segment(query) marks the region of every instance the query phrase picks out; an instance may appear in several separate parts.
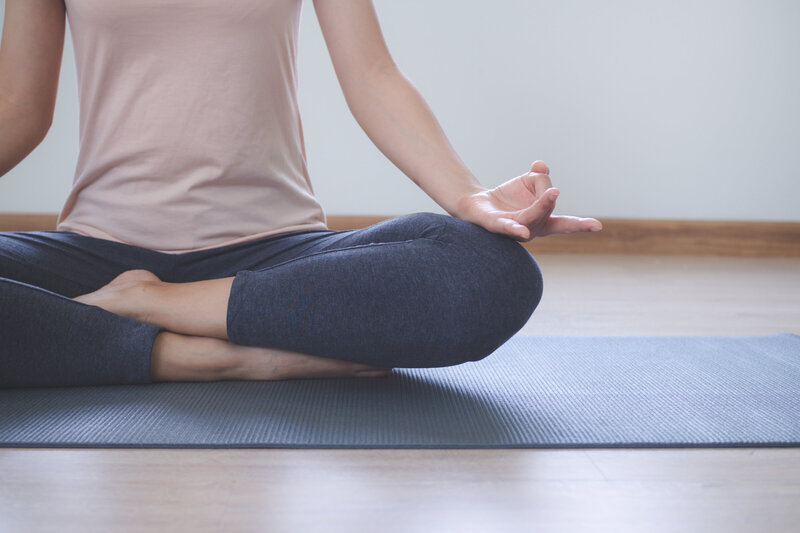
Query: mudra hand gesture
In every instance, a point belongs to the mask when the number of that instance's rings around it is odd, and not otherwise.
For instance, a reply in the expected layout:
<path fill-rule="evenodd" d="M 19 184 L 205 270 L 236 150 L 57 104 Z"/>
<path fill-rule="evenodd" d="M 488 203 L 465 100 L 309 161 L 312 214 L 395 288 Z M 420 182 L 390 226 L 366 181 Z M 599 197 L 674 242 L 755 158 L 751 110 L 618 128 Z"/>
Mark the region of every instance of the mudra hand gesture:
<path fill-rule="evenodd" d="M 552 186 L 548 168 L 543 161 L 537 160 L 531 165 L 530 172 L 514 178 L 496 187 L 466 196 L 461 199 L 459 218 L 475 223 L 492 232 L 508 235 L 519 241 L 526 242 L 535 238 L 557 233 L 569 233 L 587 231 L 600 231 L 603 225 L 596 219 L 571 216 L 552 216 L 559 190 Z"/>

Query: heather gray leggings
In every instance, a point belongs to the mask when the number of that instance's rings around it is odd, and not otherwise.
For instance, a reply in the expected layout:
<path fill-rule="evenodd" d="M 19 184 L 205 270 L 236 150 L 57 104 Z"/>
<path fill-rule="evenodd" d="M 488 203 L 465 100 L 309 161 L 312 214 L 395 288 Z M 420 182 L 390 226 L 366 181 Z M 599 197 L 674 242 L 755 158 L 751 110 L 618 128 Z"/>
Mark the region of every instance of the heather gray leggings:
<path fill-rule="evenodd" d="M 70 299 L 96 290 L 125 270 L 148 269 L 167 282 L 186 282 L 235 276 L 227 310 L 227 332 L 230 343 L 265 346 L 386 367 L 441 367 L 479 360 L 493 352 L 525 324 L 540 301 L 542 290 L 541 272 L 530 253 L 516 241 L 455 217 L 425 212 L 395 217 L 362 229 L 341 231 L 321 230 L 289 233 L 246 243 L 181 254 L 170 254 L 64 231 L 0 232 L 0 387 L 72 386 L 149 383 L 152 345 L 161 328 Z"/>

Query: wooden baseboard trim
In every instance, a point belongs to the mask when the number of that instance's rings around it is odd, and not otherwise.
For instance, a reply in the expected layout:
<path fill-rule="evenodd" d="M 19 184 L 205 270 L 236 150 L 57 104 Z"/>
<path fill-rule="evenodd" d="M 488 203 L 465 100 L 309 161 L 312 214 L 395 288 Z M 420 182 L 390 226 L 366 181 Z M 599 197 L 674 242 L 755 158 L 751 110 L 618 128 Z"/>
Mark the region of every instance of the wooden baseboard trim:
<path fill-rule="evenodd" d="M 58 215 L 45 213 L 41 214 L 0 213 L 0 232 L 36 231 L 51 230 L 55 229 Z"/>
<path fill-rule="evenodd" d="M 763 257 L 800 257 L 800 222 L 663 220 L 649 219 L 602 219 L 604 230 L 598 233 L 587 233 L 563 235 L 552 235 L 545 238 L 537 238 L 523 245 L 533 253 L 631 254 L 646 255 L 677 255 Z M 50 230 L 55 228 L 57 214 L 0 214 L 0 232 Z M 328 216 L 328 227 L 334 230 L 359 229 L 392 217 L 388 216 Z"/>

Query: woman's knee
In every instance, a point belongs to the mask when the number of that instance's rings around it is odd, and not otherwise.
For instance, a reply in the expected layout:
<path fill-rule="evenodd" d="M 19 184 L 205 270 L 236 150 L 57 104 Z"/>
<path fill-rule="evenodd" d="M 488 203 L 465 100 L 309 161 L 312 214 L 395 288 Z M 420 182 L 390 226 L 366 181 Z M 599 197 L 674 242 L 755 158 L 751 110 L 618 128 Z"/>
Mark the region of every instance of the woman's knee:
<path fill-rule="evenodd" d="M 482 359 L 494 351 L 522 328 L 532 315 L 542 296 L 542 275 L 536 261 L 522 245 L 511 237 L 491 232 L 480 226 L 456 217 L 429 212 L 416 212 L 385 220 L 372 228 L 384 237 L 410 239 L 425 238 L 448 244 L 435 266 L 426 253 L 421 258 L 426 268 L 434 268 L 439 273 L 428 280 L 439 279 L 437 287 L 424 285 L 422 298 L 433 298 L 414 318 L 416 339 L 406 347 L 407 353 L 400 357 L 410 366 L 449 366 Z"/>
<path fill-rule="evenodd" d="M 541 300 L 543 285 L 541 270 L 531 254 L 518 242 L 510 237 L 492 232 L 469 222 L 448 216 L 443 222 L 442 231 L 438 238 L 454 244 L 452 254 L 457 256 L 449 264 L 450 268 L 458 264 L 457 271 L 452 273 L 461 283 L 451 284 L 458 293 L 447 297 L 450 316 L 456 321 L 446 344 L 449 348 L 440 354 L 443 363 L 455 364 L 482 359 L 494 351 L 522 328 L 528 321 Z"/>
<path fill-rule="evenodd" d="M 468 248 L 475 256 L 473 263 L 476 268 L 483 267 L 485 280 L 497 294 L 507 297 L 506 302 L 514 307 L 523 318 L 523 326 L 540 301 L 543 289 L 543 280 L 541 270 L 530 252 L 519 242 L 509 236 L 491 232 L 480 226 L 454 217 L 449 217 L 444 235 L 454 244 Z"/>
<path fill-rule="evenodd" d="M 387 219 L 374 226 L 377 228 L 380 227 L 381 231 L 395 234 L 395 238 L 413 239 L 414 238 L 439 238 L 447 227 L 447 219 L 454 218 L 446 215 L 430 212 L 414 212 Z"/>

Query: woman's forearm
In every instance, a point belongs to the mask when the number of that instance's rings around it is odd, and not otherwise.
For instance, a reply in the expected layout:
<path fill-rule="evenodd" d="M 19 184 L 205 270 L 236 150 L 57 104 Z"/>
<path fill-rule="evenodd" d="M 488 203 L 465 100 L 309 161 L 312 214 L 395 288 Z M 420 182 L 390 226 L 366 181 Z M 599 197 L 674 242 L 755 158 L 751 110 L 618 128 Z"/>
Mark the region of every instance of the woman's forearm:
<path fill-rule="evenodd" d="M 366 134 L 381 152 L 427 194 L 450 214 L 457 217 L 459 200 L 465 196 L 486 189 L 469 170 L 454 150 L 430 108 L 412 82 L 397 68 L 390 68 L 371 75 L 347 87 L 344 92 L 349 107 L 353 115 Z"/>
<path fill-rule="evenodd" d="M 24 159 L 40 144 L 47 132 L 42 120 L 37 119 L 36 114 L 18 106 L 0 95 L 0 178 L 7 173 Z"/>

